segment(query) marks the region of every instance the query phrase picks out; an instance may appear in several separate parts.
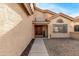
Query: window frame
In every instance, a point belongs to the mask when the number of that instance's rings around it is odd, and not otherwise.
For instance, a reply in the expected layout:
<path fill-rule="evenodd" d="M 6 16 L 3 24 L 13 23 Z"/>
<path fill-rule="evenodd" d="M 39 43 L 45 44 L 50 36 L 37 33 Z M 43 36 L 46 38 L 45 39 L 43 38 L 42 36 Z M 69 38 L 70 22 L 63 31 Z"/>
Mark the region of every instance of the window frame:
<path fill-rule="evenodd" d="M 74 25 L 74 32 L 79 32 L 79 25 Z"/>
<path fill-rule="evenodd" d="M 67 24 L 53 24 L 53 33 L 67 33 L 68 32 L 68 25 Z M 55 32 L 55 26 L 58 27 L 59 30 L 58 32 Z M 66 28 L 66 30 L 65 31 L 61 31 L 64 30 L 64 28 Z M 62 28 L 62 30 L 59 29 Z M 66 27 L 64 27 L 65 25 Z M 59 27 L 58 26 L 59 26 Z"/>

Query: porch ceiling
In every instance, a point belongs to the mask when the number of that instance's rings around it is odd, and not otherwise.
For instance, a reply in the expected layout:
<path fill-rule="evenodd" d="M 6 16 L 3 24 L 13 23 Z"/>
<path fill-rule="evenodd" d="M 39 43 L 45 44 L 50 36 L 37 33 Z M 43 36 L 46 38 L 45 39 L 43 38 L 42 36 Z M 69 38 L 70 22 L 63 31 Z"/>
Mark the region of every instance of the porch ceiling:
<path fill-rule="evenodd" d="M 39 22 L 33 21 L 33 24 L 36 25 L 46 25 L 50 23 L 48 22 Z"/>

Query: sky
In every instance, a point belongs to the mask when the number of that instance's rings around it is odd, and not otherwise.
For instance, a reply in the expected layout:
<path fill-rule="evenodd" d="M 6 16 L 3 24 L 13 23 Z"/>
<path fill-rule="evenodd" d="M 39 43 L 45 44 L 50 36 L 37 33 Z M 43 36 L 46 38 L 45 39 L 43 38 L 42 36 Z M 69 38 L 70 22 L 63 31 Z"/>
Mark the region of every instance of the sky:
<path fill-rule="evenodd" d="M 73 17 L 79 16 L 79 3 L 37 3 L 36 6 L 42 9 L 47 9 L 57 13 L 63 12 L 62 13 L 69 15 Z"/>

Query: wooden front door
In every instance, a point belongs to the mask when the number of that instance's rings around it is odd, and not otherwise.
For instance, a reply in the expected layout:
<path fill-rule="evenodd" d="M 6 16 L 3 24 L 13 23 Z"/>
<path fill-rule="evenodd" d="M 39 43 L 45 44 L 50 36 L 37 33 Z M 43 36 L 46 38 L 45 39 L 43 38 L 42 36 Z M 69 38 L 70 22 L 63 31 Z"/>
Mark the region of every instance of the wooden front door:
<path fill-rule="evenodd" d="M 43 25 L 35 25 L 35 37 L 39 37 L 37 38 L 42 37 L 47 37 L 48 33 L 47 34 L 48 31 L 47 26 Z"/>
<path fill-rule="evenodd" d="M 42 29 L 43 29 L 42 25 L 37 26 L 39 25 L 35 26 L 35 36 L 38 37 L 43 37 Z"/>

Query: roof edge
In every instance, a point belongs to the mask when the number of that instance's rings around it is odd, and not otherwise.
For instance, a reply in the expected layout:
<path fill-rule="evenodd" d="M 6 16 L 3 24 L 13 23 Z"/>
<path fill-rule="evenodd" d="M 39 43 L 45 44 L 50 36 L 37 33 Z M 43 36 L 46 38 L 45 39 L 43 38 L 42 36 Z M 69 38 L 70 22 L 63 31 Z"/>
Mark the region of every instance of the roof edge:
<path fill-rule="evenodd" d="M 48 9 L 44 10 L 36 6 L 36 4 L 34 4 L 35 11 L 36 10 L 37 10 L 41 12 L 53 14 L 53 15 L 56 14 L 56 13 L 49 10 Z"/>
<path fill-rule="evenodd" d="M 59 13 L 55 15 L 50 17 L 48 20 L 54 19 L 55 18 L 59 16 L 61 16 L 70 20 L 70 21 L 74 21 L 74 18 L 63 13 Z"/>

